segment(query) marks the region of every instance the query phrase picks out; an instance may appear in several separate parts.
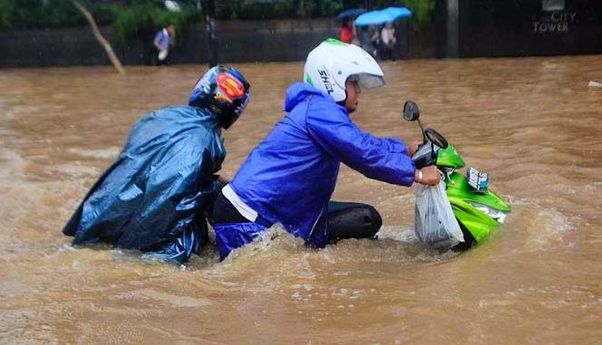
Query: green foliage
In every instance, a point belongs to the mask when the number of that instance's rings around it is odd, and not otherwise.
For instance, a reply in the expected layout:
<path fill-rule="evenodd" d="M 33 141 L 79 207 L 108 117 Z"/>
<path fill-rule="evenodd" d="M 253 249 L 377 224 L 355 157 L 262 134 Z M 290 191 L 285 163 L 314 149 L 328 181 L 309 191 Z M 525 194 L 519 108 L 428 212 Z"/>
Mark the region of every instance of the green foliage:
<path fill-rule="evenodd" d="M 369 3 L 375 8 L 385 8 L 391 6 L 403 6 L 409 8 L 412 12 L 413 16 L 411 17 L 415 20 L 420 23 L 430 20 L 432 12 L 435 6 L 435 0 L 407 0 L 401 1 L 379 0 L 374 0 Z"/>
<path fill-rule="evenodd" d="M 414 13 L 416 20 L 420 23 L 426 22 L 431 20 L 433 11 L 435 7 L 435 0 L 411 0 L 407 2 L 408 8 L 412 9 Z"/>
<path fill-rule="evenodd" d="M 92 14 L 98 25 L 113 25 L 118 38 L 122 43 L 138 34 L 157 30 L 170 22 L 176 26 L 176 30 L 183 28 L 185 23 L 196 20 L 200 20 L 201 16 L 198 10 L 191 4 L 184 3 L 180 12 L 173 12 L 166 10 L 161 1 L 150 0 L 116 1 L 110 2 L 106 1 L 100 2 L 92 0 L 79 0 Z M 77 8 L 68 0 L 0 0 L 0 30 L 6 30 L 16 28 L 48 28 L 78 26 L 84 26 L 88 23 Z M 122 5 L 129 2 L 128 6 Z"/>
<path fill-rule="evenodd" d="M 0 30 L 4 30 L 10 28 L 11 26 L 11 20 L 12 16 L 13 8 L 14 5 L 12 1 L 8 0 L 0 0 Z"/>
<path fill-rule="evenodd" d="M 7 29 L 14 27 L 37 28 L 78 25 L 83 23 L 83 19 L 76 8 L 66 0 L 58 1 L 26 0 L 14 1 L 16 0 L 0 0 L 0 28 Z"/>
<path fill-rule="evenodd" d="M 362 7 L 368 4 L 371 9 L 392 6 L 406 6 L 413 11 L 413 20 L 420 22 L 429 21 L 435 5 L 435 0 L 407 0 L 401 1 L 381 0 L 285 0 L 215 0 L 217 18 L 222 20 L 237 19 L 251 19 L 256 20 L 282 18 L 302 18 L 333 17 L 343 9 Z M 195 8 L 196 0 L 178 0 L 183 11 L 171 12 L 165 9 L 161 0 L 80 0 L 92 14 L 99 25 L 113 25 L 119 39 L 123 42 L 139 34 L 160 28 L 168 22 L 173 22 L 177 29 L 190 22 L 202 20 L 202 14 Z M 45 28 L 87 25 L 84 18 L 69 0 L 0 0 L 0 30 L 15 28 Z"/>
<path fill-rule="evenodd" d="M 344 8 L 341 0 L 277 0 L 261 2 L 241 0 L 216 0 L 216 15 L 218 19 L 253 19 L 257 20 L 264 19 L 287 18 L 296 18 L 300 17 L 304 18 L 325 17 L 333 16 Z"/>
<path fill-rule="evenodd" d="M 200 13 L 192 7 L 188 6 L 184 7 L 181 11 L 173 12 L 166 10 L 160 3 L 147 1 L 138 1 L 131 5 L 116 11 L 113 22 L 113 26 L 118 38 L 122 43 L 127 41 L 131 38 L 141 34 L 144 35 L 163 27 L 169 23 L 173 23 L 176 28 L 176 32 L 182 32 L 185 23 L 200 19 Z"/>
<path fill-rule="evenodd" d="M 385 0 L 373 0 L 369 1 L 361 0 L 282 0 L 262 1 L 236 0 L 215 0 L 217 18 L 222 20 L 233 19 L 261 19 L 284 18 L 301 18 L 333 17 L 344 9 L 351 8 L 363 8 L 368 4 L 370 9 L 383 8 L 391 6 L 405 6 L 411 9 L 413 13 L 413 19 L 421 22 L 429 20 L 435 5 L 435 0 L 407 0 L 403 1 Z"/>
<path fill-rule="evenodd" d="M 49 28 L 79 26 L 87 25 L 85 19 L 74 5 L 68 0 L 0 0 L 0 30 L 6 30 L 14 28 Z M 84 0 L 79 1 L 88 8 L 96 20 L 98 24 L 103 25 L 110 24 L 116 6 L 99 3 L 90 3 Z"/>

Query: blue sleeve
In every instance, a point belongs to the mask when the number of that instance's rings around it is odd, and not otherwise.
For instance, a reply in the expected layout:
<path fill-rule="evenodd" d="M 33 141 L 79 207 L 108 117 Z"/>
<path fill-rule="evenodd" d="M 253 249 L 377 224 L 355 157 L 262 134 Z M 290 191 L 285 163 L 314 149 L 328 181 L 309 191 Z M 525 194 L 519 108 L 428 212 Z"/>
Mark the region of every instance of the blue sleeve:
<path fill-rule="evenodd" d="M 154 38 L 153 42 L 156 43 L 160 45 L 162 43 L 161 40 L 163 40 L 163 33 L 162 31 L 158 31 Z"/>
<path fill-rule="evenodd" d="M 345 164 L 355 170 L 370 178 L 400 185 L 409 186 L 414 182 L 415 164 L 408 155 L 405 143 L 401 139 L 387 138 L 380 138 L 359 129 L 342 109 L 325 102 L 313 102 L 309 101 L 306 118 L 308 131 L 312 137 L 325 150 Z"/>

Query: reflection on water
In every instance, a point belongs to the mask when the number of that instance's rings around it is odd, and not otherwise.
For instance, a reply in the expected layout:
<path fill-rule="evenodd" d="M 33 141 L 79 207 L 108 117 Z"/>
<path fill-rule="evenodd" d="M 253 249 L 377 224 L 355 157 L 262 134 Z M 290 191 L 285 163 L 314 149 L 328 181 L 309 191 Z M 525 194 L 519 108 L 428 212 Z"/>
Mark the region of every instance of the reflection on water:
<path fill-rule="evenodd" d="M 144 112 L 163 105 L 183 102 L 204 66 L 182 66 L 163 68 L 132 67 L 124 78 L 107 68 L 4 70 L 0 79 L 0 307 L 0 343 L 341 343 L 594 343 L 601 338 L 602 293 L 600 271 L 602 164 L 602 91 L 586 87 L 589 80 L 602 78 L 602 56 L 543 58 L 403 61 L 383 65 L 388 81 L 386 88 L 362 93 L 360 110 L 353 116 L 363 129 L 382 135 L 416 139 L 420 134 L 414 123 L 401 122 L 399 112 L 405 98 L 419 102 L 424 123 L 441 131 L 462 153 L 467 162 L 491 174 L 493 187 L 514 207 L 504 226 L 480 247 L 464 254 L 440 254 L 420 247 L 412 233 L 414 205 L 413 190 L 369 180 L 346 168 L 342 169 L 335 198 L 373 203 L 382 213 L 385 225 L 378 241 L 349 240 L 316 252 L 276 228 L 264 239 L 218 263 L 216 248 L 210 247 L 186 266 L 178 267 L 140 258 L 137 252 L 95 249 L 74 249 L 59 230 L 95 179 L 116 157 L 132 123 Z M 243 118 L 225 134 L 229 152 L 223 171 L 231 176 L 251 149 L 281 116 L 284 88 L 301 75 L 301 63 L 287 64 L 249 64 L 240 66 L 252 84 L 252 100 Z"/>

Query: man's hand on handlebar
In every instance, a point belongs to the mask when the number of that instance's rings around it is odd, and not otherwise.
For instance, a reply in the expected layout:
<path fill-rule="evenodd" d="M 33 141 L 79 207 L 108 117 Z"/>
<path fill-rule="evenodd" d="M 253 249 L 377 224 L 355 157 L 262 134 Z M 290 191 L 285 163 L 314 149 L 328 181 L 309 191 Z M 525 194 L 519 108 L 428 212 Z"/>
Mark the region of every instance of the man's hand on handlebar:
<path fill-rule="evenodd" d="M 415 182 L 424 185 L 431 186 L 436 185 L 440 182 L 441 178 L 440 172 L 435 165 L 431 165 L 433 166 L 428 166 L 421 169 L 416 169 L 415 174 Z"/>

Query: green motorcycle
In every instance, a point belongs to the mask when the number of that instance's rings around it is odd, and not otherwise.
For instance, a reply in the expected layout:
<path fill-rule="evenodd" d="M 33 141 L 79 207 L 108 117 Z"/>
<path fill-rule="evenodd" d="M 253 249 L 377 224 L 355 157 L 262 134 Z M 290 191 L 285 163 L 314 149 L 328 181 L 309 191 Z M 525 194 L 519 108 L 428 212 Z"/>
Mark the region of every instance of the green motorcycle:
<path fill-rule="evenodd" d="M 453 213 L 459 224 L 464 236 L 464 240 L 451 249 L 466 250 L 482 242 L 504 221 L 507 214 L 511 210 L 510 206 L 495 193 L 488 189 L 489 182 L 487 173 L 480 172 L 472 167 L 467 167 L 465 176 L 458 171 L 466 165 L 464 161 L 453 145 L 449 144 L 443 136 L 432 128 L 424 128 L 420 122 L 419 106 L 414 101 L 407 101 L 404 105 L 403 118 L 408 121 L 417 121 L 423 134 L 424 143 L 420 146 L 412 157 L 417 169 L 431 165 L 436 165 L 443 174 L 447 196 L 451 205 Z"/>

